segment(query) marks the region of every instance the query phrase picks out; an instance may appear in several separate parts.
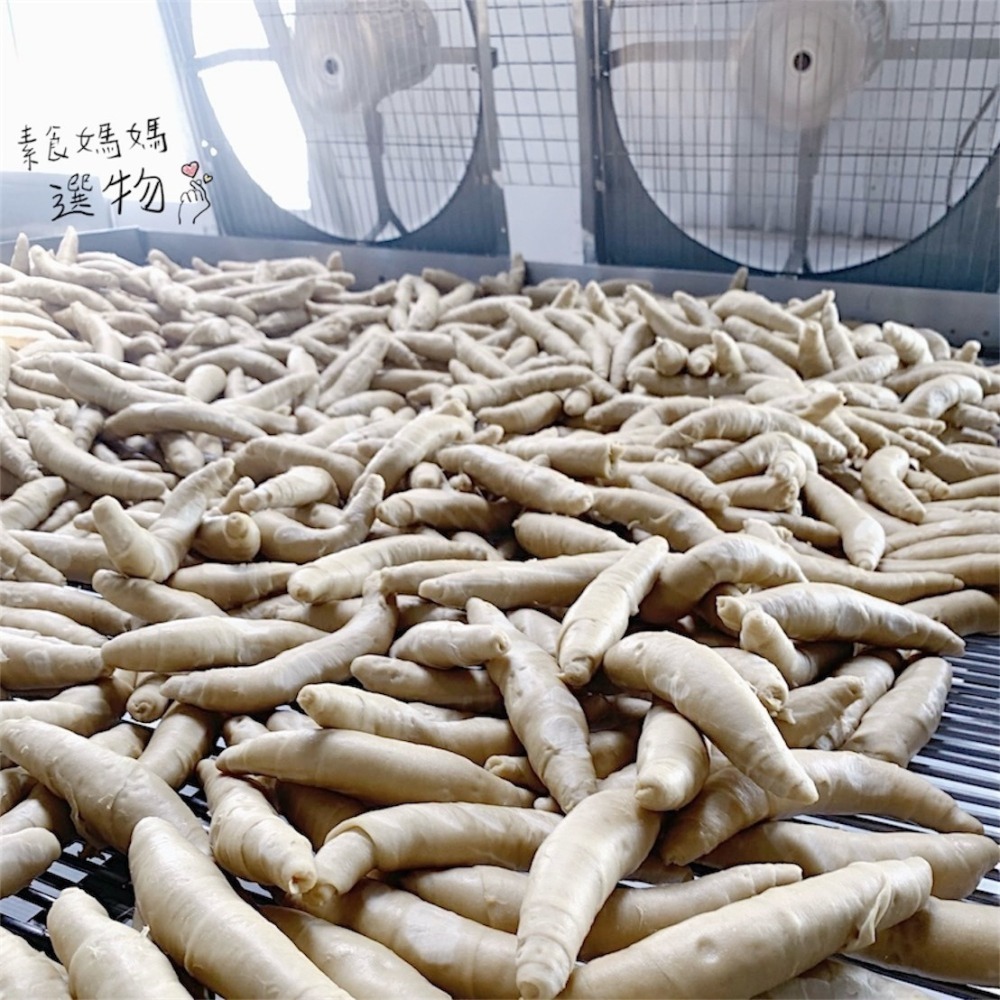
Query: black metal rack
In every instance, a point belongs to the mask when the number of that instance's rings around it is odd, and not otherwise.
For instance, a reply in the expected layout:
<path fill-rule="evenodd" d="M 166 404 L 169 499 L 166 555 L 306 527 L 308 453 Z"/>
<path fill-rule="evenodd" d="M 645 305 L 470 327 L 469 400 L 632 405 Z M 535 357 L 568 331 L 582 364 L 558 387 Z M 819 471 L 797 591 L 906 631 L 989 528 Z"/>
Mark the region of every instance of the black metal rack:
<path fill-rule="evenodd" d="M 987 835 L 1000 841 L 1000 639 L 976 635 L 968 638 L 965 656 L 950 658 L 955 676 L 941 724 L 929 743 L 912 761 L 910 768 L 950 793 L 961 806 L 983 823 Z M 98 899 L 115 920 L 131 921 L 134 911 L 134 900 L 125 857 L 112 849 L 85 857 L 82 842 L 77 841 L 39 878 L 21 892 L 0 901 L 0 923 L 54 958 L 45 925 L 48 908 L 64 888 L 77 885 Z M 899 978 L 940 995 L 979 1000 L 997 997 L 997 991 L 934 982 L 915 976 L 895 974 Z M 919 829 L 901 822 L 863 816 L 809 819 L 803 821 L 866 830 Z M 995 869 L 987 874 L 969 900 L 992 906 L 1000 905 L 1000 871 Z M 207 805 L 199 787 L 187 783 L 179 793 L 199 817 L 207 819 Z M 234 883 L 250 896 L 267 903 L 273 898 L 266 889 L 237 878 Z"/>

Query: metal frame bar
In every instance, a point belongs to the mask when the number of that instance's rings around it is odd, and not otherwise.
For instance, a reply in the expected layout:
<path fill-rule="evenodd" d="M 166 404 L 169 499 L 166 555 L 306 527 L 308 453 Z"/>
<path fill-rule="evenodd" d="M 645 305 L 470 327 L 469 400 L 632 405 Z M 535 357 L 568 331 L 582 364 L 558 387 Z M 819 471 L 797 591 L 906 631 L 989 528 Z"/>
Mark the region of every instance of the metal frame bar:
<path fill-rule="evenodd" d="M 484 183 L 492 181 L 495 173 L 501 169 L 494 82 L 492 70 L 496 64 L 497 53 L 491 46 L 487 0 L 476 0 L 466 4 L 473 21 L 476 44 L 474 52 L 479 69 L 480 87 L 480 124 L 486 147 L 483 157 L 485 170 L 481 178 Z"/>
<path fill-rule="evenodd" d="M 627 43 L 611 51 L 609 57 L 612 68 L 636 61 L 652 61 L 665 60 L 702 62 L 708 60 L 726 60 L 731 57 L 733 43 L 729 40 L 685 39 L 680 41 L 659 40 Z M 1000 59 L 1000 40 L 982 38 L 959 41 L 936 39 L 908 40 L 891 40 L 886 44 L 885 59 Z"/>
<path fill-rule="evenodd" d="M 581 207 L 581 238 L 584 262 L 589 263 L 597 262 L 600 253 L 598 248 L 603 245 L 603 207 L 602 203 L 603 181 L 603 159 L 600 146 L 600 107 L 596 82 L 599 71 L 596 59 L 596 17 L 595 0 L 573 0 L 571 13 L 576 56 L 577 80 L 578 137 Z"/>

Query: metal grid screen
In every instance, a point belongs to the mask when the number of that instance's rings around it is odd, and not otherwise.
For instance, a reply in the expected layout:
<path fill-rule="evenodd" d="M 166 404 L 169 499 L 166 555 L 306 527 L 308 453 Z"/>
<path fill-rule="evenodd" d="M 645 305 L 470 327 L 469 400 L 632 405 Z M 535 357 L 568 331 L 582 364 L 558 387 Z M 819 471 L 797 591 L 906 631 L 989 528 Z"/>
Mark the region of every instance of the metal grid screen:
<path fill-rule="evenodd" d="M 579 126 L 576 104 L 576 61 L 570 3 L 491 0 L 489 21 L 491 42 L 497 51 L 494 85 L 503 180 L 506 185 L 575 187 L 579 185 Z"/>
<path fill-rule="evenodd" d="M 721 256 L 764 270 L 794 273 L 840 270 L 884 255 L 930 229 L 980 178 L 1000 144 L 998 36 L 1000 32 L 1000 5 L 993 0 L 813 0 L 805 4 L 784 0 L 615 0 L 610 17 L 610 89 L 624 150 L 646 191 L 666 218 L 690 237 Z"/>

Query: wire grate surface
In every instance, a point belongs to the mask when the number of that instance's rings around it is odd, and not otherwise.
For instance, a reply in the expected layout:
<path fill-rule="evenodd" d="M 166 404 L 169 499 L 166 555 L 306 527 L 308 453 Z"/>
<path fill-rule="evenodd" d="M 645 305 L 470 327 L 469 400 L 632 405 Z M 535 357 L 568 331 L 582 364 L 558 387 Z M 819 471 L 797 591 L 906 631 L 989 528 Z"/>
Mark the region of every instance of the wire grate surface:
<path fill-rule="evenodd" d="M 963 657 L 948 657 L 953 666 L 953 682 L 941 724 L 933 737 L 911 763 L 910 768 L 950 793 L 961 806 L 983 823 L 987 836 L 1000 841 L 1000 638 L 975 636 L 966 638 L 967 649 Z M 58 862 L 18 894 L 0 900 L 0 923 L 51 957 L 55 957 L 44 926 L 49 906 L 64 888 L 77 885 L 100 901 L 115 920 L 130 921 L 135 908 L 125 857 L 112 849 L 84 858 L 82 842 L 71 843 Z M 1000 991 L 933 982 L 914 975 L 892 974 L 937 995 L 983 1000 L 1000 996 Z M 827 818 L 808 817 L 804 822 L 874 831 L 920 829 L 907 823 L 866 816 Z M 987 874 L 969 900 L 985 905 L 1000 906 L 1000 871 L 995 869 Z M 188 783 L 179 792 L 195 813 L 207 823 L 207 806 L 200 788 Z M 231 879 L 248 895 L 263 903 L 275 899 L 267 890 L 241 879 Z"/>
<path fill-rule="evenodd" d="M 1000 638 L 984 636 L 966 637 L 966 653 L 961 657 L 947 657 L 953 666 L 953 681 L 940 725 L 931 739 L 909 765 L 910 770 L 921 775 L 951 795 L 961 807 L 983 823 L 985 835 L 1000 842 Z M 877 832 L 920 830 L 918 826 L 880 817 L 856 816 L 831 819 L 809 817 L 803 821 Z M 976 1000 L 999 997 L 1000 990 L 943 984 L 912 975 L 893 973 L 895 977 L 940 996 L 953 996 Z M 1000 870 L 995 868 L 986 874 L 968 900 L 993 907 L 1000 905 Z"/>

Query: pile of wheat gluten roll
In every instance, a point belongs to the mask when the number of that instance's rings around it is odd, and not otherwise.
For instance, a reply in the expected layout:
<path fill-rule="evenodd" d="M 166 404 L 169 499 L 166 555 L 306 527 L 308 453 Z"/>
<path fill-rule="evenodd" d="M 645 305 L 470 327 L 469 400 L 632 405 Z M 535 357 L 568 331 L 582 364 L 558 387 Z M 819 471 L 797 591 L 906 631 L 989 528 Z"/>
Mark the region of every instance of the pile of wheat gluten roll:
<path fill-rule="evenodd" d="M 1 891 L 17 893 L 76 840 L 127 854 L 137 904 L 132 926 L 113 921 L 97 899 L 67 888 L 46 916 L 56 962 L 4 930 L 0 996 L 183 997 L 202 986 L 224 997 L 766 997 L 915 995 L 879 970 L 909 970 L 940 981 L 998 986 L 999 909 L 966 900 L 1000 856 L 978 820 L 907 765 L 938 727 L 963 635 L 998 632 L 1000 569 L 1000 372 L 930 329 L 842 322 L 832 292 L 777 304 L 748 289 L 744 274 L 713 298 L 657 294 L 640 282 L 526 284 L 523 261 L 476 282 L 436 269 L 360 289 L 338 251 L 324 263 L 310 258 L 179 264 L 155 250 L 144 265 L 80 248 L 71 229 L 54 253 L 20 238 L 10 265 L 0 265 L 0 454 Z M 898 821 L 895 832 L 857 832 L 798 819 L 861 813 Z M 175 790 L 190 781 L 203 787 L 212 819 L 207 829 Z M 259 906 L 231 875 L 269 889 L 273 905 Z"/>

